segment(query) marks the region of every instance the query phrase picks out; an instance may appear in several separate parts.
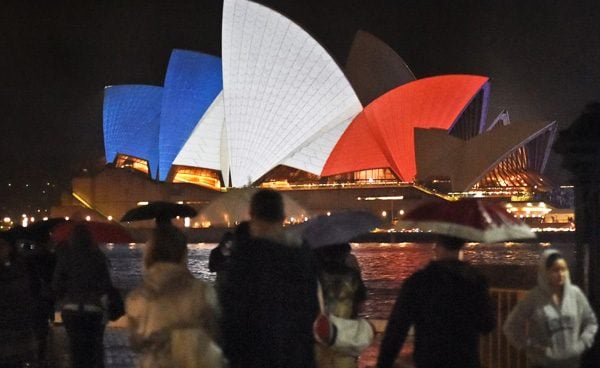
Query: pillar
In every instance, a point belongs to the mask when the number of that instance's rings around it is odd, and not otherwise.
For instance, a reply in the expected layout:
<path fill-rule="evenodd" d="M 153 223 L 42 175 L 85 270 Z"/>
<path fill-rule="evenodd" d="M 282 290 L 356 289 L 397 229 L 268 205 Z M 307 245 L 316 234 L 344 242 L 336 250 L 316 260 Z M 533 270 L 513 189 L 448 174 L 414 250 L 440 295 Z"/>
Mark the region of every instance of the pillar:
<path fill-rule="evenodd" d="M 600 103 L 596 102 L 587 105 L 579 117 L 572 123 L 570 127 L 560 132 L 558 138 L 553 147 L 554 151 L 562 156 L 563 160 L 562 166 L 570 173 L 570 179 L 575 191 L 575 217 L 576 233 L 575 237 L 576 263 L 573 269 L 573 280 L 586 294 L 597 316 L 600 316 Z M 596 336 L 596 343 L 586 360 L 590 368 L 600 361 L 600 336 Z"/>

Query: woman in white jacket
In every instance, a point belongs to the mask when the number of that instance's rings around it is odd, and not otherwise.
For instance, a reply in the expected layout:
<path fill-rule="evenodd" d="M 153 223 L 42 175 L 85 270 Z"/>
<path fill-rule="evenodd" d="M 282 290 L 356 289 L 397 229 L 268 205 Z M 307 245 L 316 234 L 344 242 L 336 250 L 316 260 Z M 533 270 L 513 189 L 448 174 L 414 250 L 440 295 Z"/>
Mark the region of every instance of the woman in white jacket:
<path fill-rule="evenodd" d="M 526 297 L 518 303 L 509 315 L 503 327 L 504 332 L 509 342 L 519 350 L 525 349 L 528 358 L 533 367 L 579 368 L 580 359 L 583 352 L 592 346 L 598 326 L 596 318 L 585 296 L 579 288 L 571 284 L 567 265 L 565 260 L 559 252 L 551 249 L 543 252 L 538 269 L 538 285 L 528 293 Z"/>

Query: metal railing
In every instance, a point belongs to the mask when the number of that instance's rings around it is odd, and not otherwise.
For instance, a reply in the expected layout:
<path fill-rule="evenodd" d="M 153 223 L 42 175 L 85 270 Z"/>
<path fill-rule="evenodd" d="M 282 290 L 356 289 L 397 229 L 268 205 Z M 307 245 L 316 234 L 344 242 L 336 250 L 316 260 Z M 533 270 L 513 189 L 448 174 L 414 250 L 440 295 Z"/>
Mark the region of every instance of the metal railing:
<path fill-rule="evenodd" d="M 502 326 L 508 315 L 518 301 L 524 297 L 527 291 L 518 289 L 507 289 L 491 288 L 492 299 L 495 301 L 497 326 L 491 333 L 480 338 L 480 351 L 481 363 L 483 368 L 527 368 L 528 364 L 524 352 L 520 352 L 510 345 L 507 340 L 502 331 Z"/>

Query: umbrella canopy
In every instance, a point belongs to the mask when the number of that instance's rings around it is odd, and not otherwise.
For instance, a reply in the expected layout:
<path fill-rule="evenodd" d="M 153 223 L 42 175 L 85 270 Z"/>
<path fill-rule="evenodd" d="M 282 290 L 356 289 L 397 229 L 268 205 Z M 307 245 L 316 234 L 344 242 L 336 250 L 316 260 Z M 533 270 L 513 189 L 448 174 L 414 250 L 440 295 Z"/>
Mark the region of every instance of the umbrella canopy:
<path fill-rule="evenodd" d="M 486 243 L 535 238 L 535 233 L 525 224 L 513 216 L 499 203 L 486 202 L 476 199 L 463 199 L 457 201 L 429 202 L 422 205 L 407 213 L 396 226 L 396 230 L 411 228 L 415 228 L 433 233 L 461 238 L 466 240 Z"/>
<path fill-rule="evenodd" d="M 288 231 L 299 233 L 308 243 L 313 248 L 349 242 L 353 238 L 359 235 L 369 232 L 381 224 L 381 222 L 378 217 L 370 213 L 359 211 L 353 211 L 349 212 L 337 213 L 330 215 L 320 215 L 313 218 L 304 223 L 290 227 Z"/>
<path fill-rule="evenodd" d="M 38 243 L 49 240 L 52 229 L 60 223 L 67 222 L 64 218 L 60 217 L 58 218 L 50 218 L 45 220 L 34 222 L 25 227 L 18 225 L 5 232 L 6 238 L 13 242 L 21 240 L 26 240 Z"/>
<path fill-rule="evenodd" d="M 75 226 L 79 224 L 86 226 L 91 233 L 94 240 L 98 243 L 131 243 L 135 241 L 123 226 L 117 223 L 111 222 L 110 223 L 91 221 L 66 221 L 55 226 L 52 230 L 51 235 L 54 240 L 58 243 L 68 240 Z"/>
<path fill-rule="evenodd" d="M 199 217 L 201 222 L 209 222 L 213 225 L 224 225 L 229 227 L 241 222 L 249 219 L 249 211 L 251 198 L 260 189 L 256 188 L 243 188 L 239 189 L 232 189 L 214 200 L 200 211 Z M 308 215 L 308 211 L 296 201 L 284 193 L 279 192 L 282 196 L 284 205 L 284 210 L 288 220 L 303 218 Z"/>
<path fill-rule="evenodd" d="M 126 212 L 120 221 L 138 221 L 143 220 L 156 219 L 156 222 L 169 222 L 172 218 L 181 217 L 194 217 L 197 215 L 197 211 L 191 206 L 187 205 L 164 201 L 155 201 L 144 205 L 133 208 Z"/>

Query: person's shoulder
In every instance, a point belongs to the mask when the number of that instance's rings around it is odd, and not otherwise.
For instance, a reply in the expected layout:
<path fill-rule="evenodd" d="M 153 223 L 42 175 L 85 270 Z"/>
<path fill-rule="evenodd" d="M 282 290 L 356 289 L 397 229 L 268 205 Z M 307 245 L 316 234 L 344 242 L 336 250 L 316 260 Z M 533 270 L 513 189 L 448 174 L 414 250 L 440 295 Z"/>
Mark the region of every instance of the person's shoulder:
<path fill-rule="evenodd" d="M 414 272 L 409 278 L 416 278 L 416 279 L 432 277 L 432 276 L 437 275 L 442 272 L 444 272 L 444 269 L 438 261 L 431 261 Z"/>
<path fill-rule="evenodd" d="M 568 287 L 568 288 L 573 295 L 577 298 L 581 300 L 581 299 L 585 299 L 587 302 L 587 298 L 585 294 L 578 286 L 573 284 L 569 284 Z"/>
<path fill-rule="evenodd" d="M 413 286 L 428 282 L 432 278 L 435 273 L 435 269 L 430 263 L 424 267 L 420 268 L 407 278 L 405 280 L 402 287 L 413 287 Z"/>
<path fill-rule="evenodd" d="M 549 297 L 547 292 L 543 291 L 539 286 L 535 286 L 525 292 L 523 297 L 518 302 L 521 306 L 521 308 L 525 309 L 530 308 L 534 308 L 542 303 L 543 304 Z"/>
<path fill-rule="evenodd" d="M 232 234 L 232 239 L 239 241 L 250 237 L 250 223 L 247 221 L 245 221 L 240 223 L 240 224 L 236 226 Z"/>
<path fill-rule="evenodd" d="M 582 295 L 584 295 L 584 294 L 580 287 L 574 284 L 570 283 L 569 282 L 568 286 L 567 286 L 569 290 L 575 293 Z"/>

